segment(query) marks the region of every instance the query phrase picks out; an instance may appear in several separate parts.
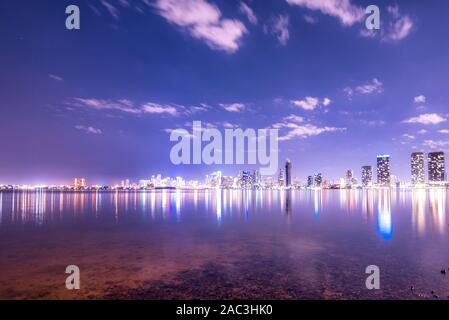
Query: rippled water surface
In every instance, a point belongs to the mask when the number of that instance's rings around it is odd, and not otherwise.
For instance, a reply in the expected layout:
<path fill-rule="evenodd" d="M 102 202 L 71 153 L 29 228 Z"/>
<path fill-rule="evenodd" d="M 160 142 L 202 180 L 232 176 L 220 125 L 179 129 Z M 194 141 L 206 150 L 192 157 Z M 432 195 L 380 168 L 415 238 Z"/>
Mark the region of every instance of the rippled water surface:
<path fill-rule="evenodd" d="M 449 299 L 449 276 L 441 273 L 442 268 L 449 268 L 448 194 L 445 189 L 429 190 L 403 190 L 243 191 L 237 190 L 118 192 L 0 192 L 0 298 L 55 299 L 63 298 L 74 299 L 238 299 L 242 298 L 283 299 Z M 81 269 L 81 291 L 70 291 L 65 288 L 65 267 L 76 264 Z M 378 265 L 381 271 L 381 290 L 368 291 L 365 286 L 367 265 Z"/>

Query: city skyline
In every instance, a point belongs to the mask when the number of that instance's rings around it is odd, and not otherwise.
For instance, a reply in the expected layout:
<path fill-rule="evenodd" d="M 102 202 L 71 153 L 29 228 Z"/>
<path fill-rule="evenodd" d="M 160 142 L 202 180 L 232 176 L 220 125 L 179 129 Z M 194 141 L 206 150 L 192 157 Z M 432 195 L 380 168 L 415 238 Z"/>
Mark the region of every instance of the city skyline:
<path fill-rule="evenodd" d="M 382 25 L 379 32 L 367 32 L 361 12 L 368 3 L 362 0 L 348 1 L 348 6 L 336 11 L 310 6 L 307 1 L 256 2 L 252 1 L 186 0 L 181 15 L 173 0 L 133 1 L 42 1 L 38 3 L 21 0 L 1 4 L 1 12 L 9 15 L 0 19 L 6 27 L 0 29 L 0 35 L 5 42 L 0 77 L 0 134 L 4 137 L 0 162 L 0 183 L 17 184 L 63 184 L 80 175 L 100 184 L 109 184 L 127 177 L 134 180 L 159 172 L 165 176 L 181 176 L 191 179 L 219 170 L 228 176 L 239 170 L 256 170 L 258 166 L 174 166 L 170 161 L 170 132 L 179 128 L 190 128 L 193 121 L 201 120 L 208 128 L 279 129 L 279 159 L 292 159 L 292 177 L 306 178 L 318 172 L 328 180 L 338 180 L 350 167 L 361 180 L 362 165 L 377 166 L 375 155 L 387 152 L 391 158 L 391 173 L 406 181 L 410 180 L 410 153 L 448 151 L 449 139 L 447 104 L 449 93 L 445 89 L 449 72 L 449 44 L 443 41 L 449 23 L 444 15 L 449 7 L 447 1 L 436 1 L 440 6 L 430 6 L 420 1 L 380 3 Z M 69 4 L 79 5 L 81 12 L 81 29 L 68 31 L 65 27 L 65 7 Z M 206 17 L 205 23 L 192 11 L 193 5 Z"/>
<path fill-rule="evenodd" d="M 413 152 L 410 156 L 410 174 L 409 179 L 402 179 L 396 175 L 391 170 L 391 159 L 390 155 L 378 155 L 376 169 L 376 182 L 374 178 L 373 166 L 369 165 L 365 165 L 361 166 L 360 175 L 360 181 L 352 169 L 347 169 L 345 178 L 331 179 L 326 177 L 321 173 L 317 173 L 308 176 L 303 180 L 297 176 L 292 174 L 292 164 L 291 160 L 287 158 L 284 165 L 280 165 L 276 175 L 262 175 L 260 169 L 250 170 L 242 170 L 238 171 L 237 175 L 233 174 L 227 175 L 220 170 L 207 174 L 202 178 L 198 177 L 191 179 L 186 179 L 182 176 L 173 176 L 167 175 L 164 177 L 161 173 L 151 175 L 151 179 L 140 177 L 133 182 L 128 178 L 124 178 L 119 181 L 115 181 L 111 184 L 101 184 L 95 183 L 90 185 L 99 187 L 104 186 L 127 188 L 133 188 L 136 186 L 145 187 L 151 182 L 155 186 L 154 180 L 163 180 L 168 179 L 172 181 L 193 183 L 201 185 L 204 177 L 204 185 L 213 186 L 230 186 L 236 183 L 232 178 L 237 178 L 245 184 L 261 183 L 263 179 L 267 179 L 273 184 L 276 180 L 279 187 L 296 187 L 300 186 L 315 187 L 321 187 L 324 182 L 330 185 L 344 185 L 349 188 L 355 185 L 366 187 L 370 187 L 375 185 L 383 187 L 395 185 L 399 183 L 414 186 L 449 183 L 449 176 L 446 170 L 445 153 L 441 151 L 439 152 L 431 152 L 427 154 L 427 161 L 424 152 Z M 72 186 L 76 189 L 81 189 L 89 187 L 84 177 L 82 178 L 74 178 Z M 0 186 L 34 186 L 31 184 L 14 184 L 2 183 L 0 180 Z M 35 184 L 35 186 L 56 186 L 59 184 L 51 183 L 45 184 Z M 70 185 L 66 183 L 59 186 L 67 186 Z M 227 182 L 228 177 L 231 180 Z M 210 181 L 216 181 L 211 184 Z"/>

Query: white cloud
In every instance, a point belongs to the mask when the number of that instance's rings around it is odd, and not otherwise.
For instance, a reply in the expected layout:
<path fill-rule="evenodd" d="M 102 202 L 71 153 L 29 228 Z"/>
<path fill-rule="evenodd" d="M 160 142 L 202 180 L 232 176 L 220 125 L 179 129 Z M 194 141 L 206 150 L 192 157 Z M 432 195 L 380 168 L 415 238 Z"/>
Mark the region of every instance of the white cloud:
<path fill-rule="evenodd" d="M 304 21 L 305 21 L 310 24 L 316 24 L 318 22 L 317 19 L 309 15 L 303 15 L 303 17 Z"/>
<path fill-rule="evenodd" d="M 60 82 L 64 81 L 64 78 L 60 76 L 52 74 L 47 75 L 52 79 L 56 81 Z"/>
<path fill-rule="evenodd" d="M 424 129 L 422 129 L 418 131 L 418 134 L 422 135 L 427 133 L 428 131 Z"/>
<path fill-rule="evenodd" d="M 241 38 L 247 33 L 247 29 L 239 20 L 223 19 L 222 14 L 218 7 L 205 0 L 157 0 L 154 5 L 161 16 L 171 23 L 183 28 L 189 32 L 192 37 L 205 41 L 210 48 L 224 51 L 228 53 L 234 53 L 239 49 Z"/>
<path fill-rule="evenodd" d="M 322 103 L 324 104 L 322 105 L 326 107 L 328 106 L 332 103 L 332 99 L 331 101 L 330 99 L 326 97 L 326 99 L 325 97 Z"/>
<path fill-rule="evenodd" d="M 142 105 L 141 109 L 143 113 L 156 114 L 167 114 L 172 116 L 176 116 L 178 115 L 178 111 L 175 107 L 171 106 L 161 105 L 153 103 L 147 103 L 143 105 Z"/>
<path fill-rule="evenodd" d="M 324 133 L 337 132 L 341 132 L 346 130 L 346 128 L 326 127 L 318 127 L 312 124 L 304 124 L 305 119 L 301 117 L 294 115 L 289 115 L 282 120 L 282 122 L 276 123 L 272 125 L 272 128 L 281 130 L 286 128 L 287 132 L 285 135 L 280 135 L 278 139 L 280 141 L 286 141 L 291 140 L 295 138 L 305 138 L 319 135 Z"/>
<path fill-rule="evenodd" d="M 137 115 L 142 114 L 163 114 L 173 116 L 177 116 L 184 112 L 186 112 L 186 108 L 182 106 L 166 105 L 150 102 L 138 105 L 135 105 L 132 101 L 124 99 L 120 100 L 107 100 L 91 98 L 87 99 L 81 98 L 75 98 L 71 101 L 67 102 L 68 105 L 76 107 L 86 107 L 97 110 L 108 110 L 124 112 L 125 113 Z"/>
<path fill-rule="evenodd" d="M 245 111 L 247 108 L 245 104 L 239 103 L 233 103 L 231 104 L 220 104 L 220 106 L 224 108 L 226 111 L 231 112 L 237 113 Z"/>
<path fill-rule="evenodd" d="M 439 124 L 448 120 L 444 117 L 438 114 L 433 113 L 431 114 L 422 114 L 416 117 L 412 117 L 401 122 L 404 123 L 415 124 L 434 125 Z"/>
<path fill-rule="evenodd" d="M 387 7 L 387 11 L 392 18 L 392 20 L 389 25 L 387 33 L 384 35 L 383 40 L 388 41 L 396 42 L 401 40 L 407 37 L 411 32 L 413 28 L 414 24 L 411 18 L 407 15 L 401 16 L 399 7 L 396 5 Z"/>
<path fill-rule="evenodd" d="M 271 33 L 275 35 L 281 45 L 285 46 L 290 38 L 289 25 L 289 16 L 287 15 L 279 15 L 273 19 L 271 27 Z"/>
<path fill-rule="evenodd" d="M 415 136 L 408 134 L 403 134 L 403 137 L 408 139 L 413 140 L 415 139 Z"/>
<path fill-rule="evenodd" d="M 314 10 L 319 11 L 324 14 L 332 16 L 338 18 L 343 25 L 347 26 L 351 26 L 357 22 L 360 22 L 363 18 L 365 14 L 363 8 L 352 4 L 350 0 L 287 0 L 287 3 L 291 5 L 295 5 L 306 8 L 310 10 Z"/>
<path fill-rule="evenodd" d="M 96 134 L 98 135 L 103 133 L 101 129 L 99 129 L 89 126 L 78 125 L 74 127 L 78 130 L 83 131 L 88 134 Z"/>
<path fill-rule="evenodd" d="M 328 98 L 327 97 L 322 100 L 322 101 L 318 98 L 309 96 L 302 100 L 292 100 L 291 103 L 296 106 L 304 110 L 309 111 L 315 110 L 317 108 L 321 106 L 322 106 L 326 107 L 330 105 L 332 101 Z"/>
<path fill-rule="evenodd" d="M 117 20 L 119 19 L 119 12 L 117 8 L 108 1 L 106 0 L 100 0 L 101 3 L 106 9 L 113 18 Z"/>
<path fill-rule="evenodd" d="M 437 131 L 442 134 L 449 134 L 449 130 L 447 129 L 444 129 Z"/>
<path fill-rule="evenodd" d="M 290 115 L 286 117 L 285 116 L 284 121 L 289 121 L 297 123 L 301 123 L 304 122 L 304 118 L 296 115 Z"/>
<path fill-rule="evenodd" d="M 421 103 L 426 103 L 426 97 L 423 95 L 418 95 L 420 96 L 416 96 L 414 99 L 414 103 L 420 104 Z"/>
<path fill-rule="evenodd" d="M 363 84 L 365 85 L 357 86 L 355 89 L 356 91 L 361 94 L 365 94 L 382 93 L 383 91 L 383 83 L 381 82 L 376 78 L 374 78 L 371 83 Z"/>
<path fill-rule="evenodd" d="M 316 136 L 324 133 L 337 132 L 341 132 L 346 130 L 346 128 L 324 127 L 318 127 L 314 125 L 310 124 L 300 125 L 290 124 L 286 126 L 291 129 L 287 134 L 279 137 L 278 141 L 286 141 L 291 140 L 295 138 L 306 138 L 312 136 Z"/>
<path fill-rule="evenodd" d="M 258 23 L 258 19 L 254 12 L 246 3 L 242 2 L 240 2 L 239 7 L 240 12 L 246 15 L 246 16 L 251 23 L 255 25 Z"/>
<path fill-rule="evenodd" d="M 449 141 L 444 141 L 438 140 L 440 141 L 431 140 L 427 140 L 425 141 L 424 141 L 423 145 L 432 149 L 444 149 L 449 147 Z"/>

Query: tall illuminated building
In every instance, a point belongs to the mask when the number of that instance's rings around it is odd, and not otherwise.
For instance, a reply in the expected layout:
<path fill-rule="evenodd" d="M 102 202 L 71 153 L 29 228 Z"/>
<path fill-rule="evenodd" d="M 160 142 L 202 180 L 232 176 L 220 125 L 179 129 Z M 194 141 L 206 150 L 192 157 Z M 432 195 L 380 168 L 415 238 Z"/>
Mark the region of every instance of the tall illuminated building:
<path fill-rule="evenodd" d="M 421 152 L 411 153 L 411 176 L 412 184 L 415 185 L 425 184 L 424 161 L 424 153 Z"/>
<path fill-rule="evenodd" d="M 85 178 L 75 178 L 74 181 L 74 188 L 77 189 L 85 188 L 87 187 L 87 183 Z"/>
<path fill-rule="evenodd" d="M 321 187 L 323 181 L 322 176 L 322 174 L 320 173 L 316 173 L 314 176 L 314 185 L 317 187 Z"/>
<path fill-rule="evenodd" d="M 284 171 L 283 173 L 282 167 L 279 171 L 278 182 L 279 186 L 284 186 L 285 184 L 284 175 Z"/>
<path fill-rule="evenodd" d="M 444 152 L 434 152 L 428 154 L 428 172 L 429 182 L 432 183 L 442 182 L 445 181 L 445 156 Z"/>
<path fill-rule="evenodd" d="M 390 186 L 391 182 L 391 171 L 390 156 L 388 155 L 378 155 L 377 158 L 377 179 L 378 185 L 383 186 Z"/>
<path fill-rule="evenodd" d="M 372 185 L 373 172 L 372 167 L 373 166 L 363 166 L 362 169 L 362 185 L 365 187 Z"/>
<path fill-rule="evenodd" d="M 285 182 L 287 187 L 290 187 L 292 184 L 292 178 L 291 171 L 292 167 L 291 162 L 288 158 L 285 165 Z"/>

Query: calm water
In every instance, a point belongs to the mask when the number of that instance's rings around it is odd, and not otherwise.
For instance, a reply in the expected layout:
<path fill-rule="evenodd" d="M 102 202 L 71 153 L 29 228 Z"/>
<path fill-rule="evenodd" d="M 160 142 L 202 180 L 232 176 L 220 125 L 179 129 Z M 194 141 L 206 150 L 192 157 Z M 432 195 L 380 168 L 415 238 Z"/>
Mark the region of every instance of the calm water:
<path fill-rule="evenodd" d="M 448 191 L 444 190 L 387 191 L 337 190 L 309 191 L 215 191 L 177 191 L 74 193 L 64 192 L 28 192 L 0 193 L 0 298 L 55 299 L 117 299 L 231 299 L 248 298 L 277 299 L 433 299 L 432 289 L 442 299 L 449 299 L 449 275 L 440 274 L 441 269 L 449 267 Z M 76 264 L 81 268 L 81 291 L 65 290 L 65 266 Z M 365 288 L 365 267 L 376 264 L 381 269 L 381 290 L 370 291 Z"/>

